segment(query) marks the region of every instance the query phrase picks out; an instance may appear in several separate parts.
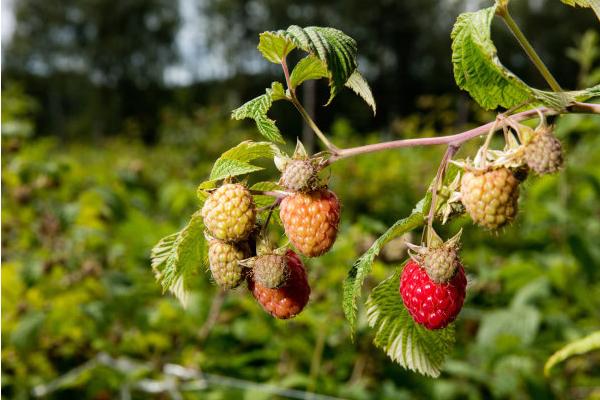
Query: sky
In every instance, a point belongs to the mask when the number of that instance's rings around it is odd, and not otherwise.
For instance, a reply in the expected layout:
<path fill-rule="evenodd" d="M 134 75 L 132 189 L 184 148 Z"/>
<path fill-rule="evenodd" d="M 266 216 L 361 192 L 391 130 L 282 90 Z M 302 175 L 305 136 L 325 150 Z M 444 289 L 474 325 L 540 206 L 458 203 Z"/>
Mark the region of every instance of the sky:
<path fill-rule="evenodd" d="M 176 44 L 180 58 L 179 62 L 167 67 L 164 78 L 167 84 L 178 85 L 185 85 L 198 80 L 222 79 L 227 77 L 231 72 L 222 67 L 226 65 L 223 55 L 223 50 L 212 48 L 209 53 L 206 32 L 199 27 L 206 26 L 206 17 L 201 14 L 197 2 L 193 0 L 178 0 L 181 25 L 176 37 Z"/>
<path fill-rule="evenodd" d="M 13 4 L 14 0 L 1 0 L 1 25 L 2 23 L 1 32 L 2 41 L 4 44 L 5 40 L 9 40 L 13 32 L 15 23 L 13 11 Z"/>

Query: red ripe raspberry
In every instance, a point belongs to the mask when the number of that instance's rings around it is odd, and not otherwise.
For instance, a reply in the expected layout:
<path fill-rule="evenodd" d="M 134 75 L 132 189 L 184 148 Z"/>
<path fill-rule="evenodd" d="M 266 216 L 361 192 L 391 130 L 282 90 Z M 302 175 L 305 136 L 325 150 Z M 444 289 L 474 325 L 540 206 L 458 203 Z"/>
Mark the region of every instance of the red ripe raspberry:
<path fill-rule="evenodd" d="M 404 303 L 415 322 L 420 324 L 431 330 L 444 328 L 455 319 L 462 308 L 466 292 L 467 283 L 463 267 L 459 265 L 455 274 L 448 282 L 437 284 L 429 278 L 426 271 L 413 260 L 408 260 L 400 279 L 400 293 Z"/>
<path fill-rule="evenodd" d="M 332 247 L 337 235 L 340 218 L 340 204 L 335 193 L 326 189 L 305 193 L 295 193 L 283 199 L 280 210 L 280 216 L 284 226 L 286 235 L 299 252 L 308 257 L 314 257 L 322 255 Z"/>
<path fill-rule="evenodd" d="M 286 319 L 294 317 L 301 312 L 309 300 L 310 290 L 305 269 L 297 254 L 289 249 L 286 254 L 289 271 L 289 275 L 284 285 L 281 287 L 273 289 L 267 288 L 254 281 L 252 277 L 248 277 L 248 288 L 256 299 L 269 314 L 279 319 Z"/>

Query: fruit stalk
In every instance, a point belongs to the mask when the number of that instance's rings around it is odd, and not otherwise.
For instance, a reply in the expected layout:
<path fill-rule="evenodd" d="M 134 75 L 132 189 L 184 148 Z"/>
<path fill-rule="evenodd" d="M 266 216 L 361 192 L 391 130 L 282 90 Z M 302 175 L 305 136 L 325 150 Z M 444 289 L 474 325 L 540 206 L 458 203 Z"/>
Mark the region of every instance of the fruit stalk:
<path fill-rule="evenodd" d="M 444 176 L 449 162 L 459 149 L 461 144 L 456 144 L 450 143 L 445 152 L 433 182 L 432 189 L 432 195 L 429 213 L 427 223 L 427 245 L 431 247 L 431 243 L 433 228 L 433 221 L 435 216 L 436 208 L 437 196 L 439 188 Z"/>
<path fill-rule="evenodd" d="M 274 197 L 278 199 L 281 199 L 291 194 L 292 193 L 284 191 L 278 190 L 272 191 L 252 190 L 249 191 L 254 195 L 262 195 Z"/>

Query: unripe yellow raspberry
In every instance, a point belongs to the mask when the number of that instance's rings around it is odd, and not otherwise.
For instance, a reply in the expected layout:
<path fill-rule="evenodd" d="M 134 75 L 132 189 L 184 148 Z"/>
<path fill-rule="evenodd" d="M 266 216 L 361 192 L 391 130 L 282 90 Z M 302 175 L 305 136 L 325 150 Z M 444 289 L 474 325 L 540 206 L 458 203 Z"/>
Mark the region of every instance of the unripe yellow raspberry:
<path fill-rule="evenodd" d="M 218 240 L 211 240 L 209 244 L 209 250 L 208 255 L 211 273 L 214 280 L 222 289 L 231 289 L 237 287 L 245 277 L 243 269 L 239 262 L 249 256 L 249 246 L 244 242 L 237 244 L 226 243 Z"/>
<path fill-rule="evenodd" d="M 480 171 L 475 170 L 466 172 L 462 178 L 461 183 L 461 200 L 467 211 L 475 223 L 490 229 L 497 229 L 507 224 L 513 220 L 517 214 L 519 191 L 519 182 L 510 170 L 504 167 Z"/>
<path fill-rule="evenodd" d="M 539 175 L 555 173 L 563 166 L 563 155 L 561 142 L 552 134 L 551 126 L 544 126 L 535 130 L 534 136 L 524 149 L 524 160 L 531 170 Z"/>
<path fill-rule="evenodd" d="M 206 201 L 202 209 L 202 214 L 205 226 L 213 237 L 220 240 L 231 242 L 236 242 L 247 238 L 254 227 L 256 219 L 256 214 L 255 205 L 251 194 L 247 188 L 240 184 L 225 184 L 213 192 Z"/>

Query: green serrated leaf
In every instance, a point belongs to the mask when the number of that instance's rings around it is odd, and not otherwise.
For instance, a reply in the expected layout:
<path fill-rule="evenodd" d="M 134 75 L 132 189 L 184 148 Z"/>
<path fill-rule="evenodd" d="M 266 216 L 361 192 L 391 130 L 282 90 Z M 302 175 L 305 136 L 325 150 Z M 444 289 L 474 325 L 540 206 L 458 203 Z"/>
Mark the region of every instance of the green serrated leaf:
<path fill-rule="evenodd" d="M 267 207 L 271 206 L 274 202 L 274 198 L 273 196 L 263 195 L 254 195 L 253 197 L 256 207 L 261 208 Z"/>
<path fill-rule="evenodd" d="M 294 42 L 274 32 L 264 32 L 259 35 L 259 42 L 258 49 L 267 60 L 278 65 L 295 47 Z"/>
<path fill-rule="evenodd" d="M 578 91 L 570 92 L 575 100 L 581 102 L 586 101 L 593 98 L 600 97 L 600 84 L 597 85 L 592 87 Z"/>
<path fill-rule="evenodd" d="M 206 262 L 206 245 L 204 235 L 204 225 L 200 212 L 196 212 L 192 217 L 188 225 L 178 232 L 161 239 L 151 252 L 151 264 L 157 280 L 165 290 L 172 292 L 185 308 L 189 297 L 190 283 L 192 278 L 202 267 Z"/>
<path fill-rule="evenodd" d="M 579 6 L 578 7 L 592 8 L 596 15 L 599 20 L 600 20 L 600 0 L 561 0 L 562 2 L 563 3 L 573 7 Z"/>
<path fill-rule="evenodd" d="M 317 57 L 311 54 L 298 62 L 292 71 L 290 77 L 290 82 L 292 87 L 295 88 L 305 81 L 309 80 L 325 78 L 329 78 L 329 73 L 327 69 L 327 65 Z"/>
<path fill-rule="evenodd" d="M 215 182 L 226 178 L 238 176 L 258 171 L 264 168 L 250 164 L 249 162 L 261 158 L 272 158 L 280 154 L 279 148 L 271 142 L 262 142 L 244 141 L 233 148 L 226 151 L 216 161 L 212 168 L 209 180 L 202 183 L 198 186 L 197 193 L 200 200 L 205 200 L 206 196 L 205 189 L 210 189 L 215 187 Z"/>
<path fill-rule="evenodd" d="M 285 98 L 285 92 L 282 98 L 283 87 L 274 83 L 271 89 L 267 89 L 266 93 L 251 100 L 236 109 L 232 111 L 231 118 L 238 120 L 249 118 L 254 119 L 260 133 L 269 140 L 278 143 L 286 143 L 281 134 L 274 121 L 267 117 L 267 113 L 271 106 L 273 101 Z"/>
<path fill-rule="evenodd" d="M 276 33 L 289 39 L 299 48 L 315 56 L 325 64 L 329 72 L 330 88 L 330 97 L 327 103 L 328 105 L 335 96 L 342 88 L 357 66 L 356 55 L 357 57 L 357 46 L 355 40 L 350 37 L 339 30 L 327 27 L 309 27 L 303 28 L 293 25 L 284 30 L 279 31 Z"/>
<path fill-rule="evenodd" d="M 358 95 L 372 108 L 374 115 L 376 114 L 376 106 L 375 101 L 368 83 L 361 73 L 356 69 L 345 84 L 345 86 L 351 89 Z"/>
<path fill-rule="evenodd" d="M 434 378 L 440 375 L 440 370 L 454 343 L 455 335 L 453 324 L 442 330 L 429 330 L 415 323 L 405 307 L 398 292 L 399 280 L 402 268 L 398 268 L 394 274 L 379 284 L 372 292 L 367 301 L 367 316 L 369 325 L 376 330 L 374 344 L 385 351 L 390 358 L 405 368 Z"/>
<path fill-rule="evenodd" d="M 568 93 L 557 93 L 535 89 L 530 87 L 504 66 L 497 57 L 497 51 L 491 38 L 491 25 L 496 9 L 496 5 L 476 12 L 463 13 L 458 17 L 451 34 L 452 42 L 452 55 L 453 71 L 457 85 L 468 92 L 483 108 L 492 110 L 500 106 L 508 109 L 515 106 L 534 100 L 551 108 L 562 109 L 575 99 Z"/>
<path fill-rule="evenodd" d="M 212 189 L 216 187 L 216 181 L 205 181 L 200 184 L 197 188 L 196 193 L 197 197 L 199 200 L 201 205 L 203 205 L 205 201 L 206 201 L 209 195 L 208 189 Z"/>
<path fill-rule="evenodd" d="M 223 153 L 219 159 L 225 159 L 236 160 L 244 162 L 252 161 L 261 158 L 271 158 L 280 153 L 279 150 L 273 143 L 267 142 L 262 142 L 244 141 Z"/>
<path fill-rule="evenodd" d="M 372 269 L 372 265 L 376 257 L 384 246 L 391 240 L 424 224 L 424 215 L 422 210 L 416 210 L 408 217 L 398 221 L 373 243 L 373 244 L 353 265 L 343 283 L 343 308 L 345 315 L 349 322 L 352 332 L 356 324 L 357 300 L 361 294 L 362 286 L 365 279 Z"/>
<path fill-rule="evenodd" d="M 287 100 L 288 98 L 286 95 L 285 90 L 283 86 L 280 82 L 273 82 L 270 89 L 266 89 L 268 94 L 270 90 L 270 94 L 273 101 L 283 100 Z"/>
<path fill-rule="evenodd" d="M 212 181 L 216 181 L 231 177 L 242 175 L 258 171 L 265 169 L 264 168 L 252 165 L 241 161 L 228 159 L 218 159 L 215 163 L 211 172 L 210 179 Z"/>
<path fill-rule="evenodd" d="M 600 350 L 600 331 L 597 331 L 585 337 L 572 342 L 568 344 L 553 354 L 546 362 L 544 366 L 544 375 L 549 376 L 552 368 L 559 363 L 573 356 L 578 355 L 585 354 L 596 350 Z"/>

